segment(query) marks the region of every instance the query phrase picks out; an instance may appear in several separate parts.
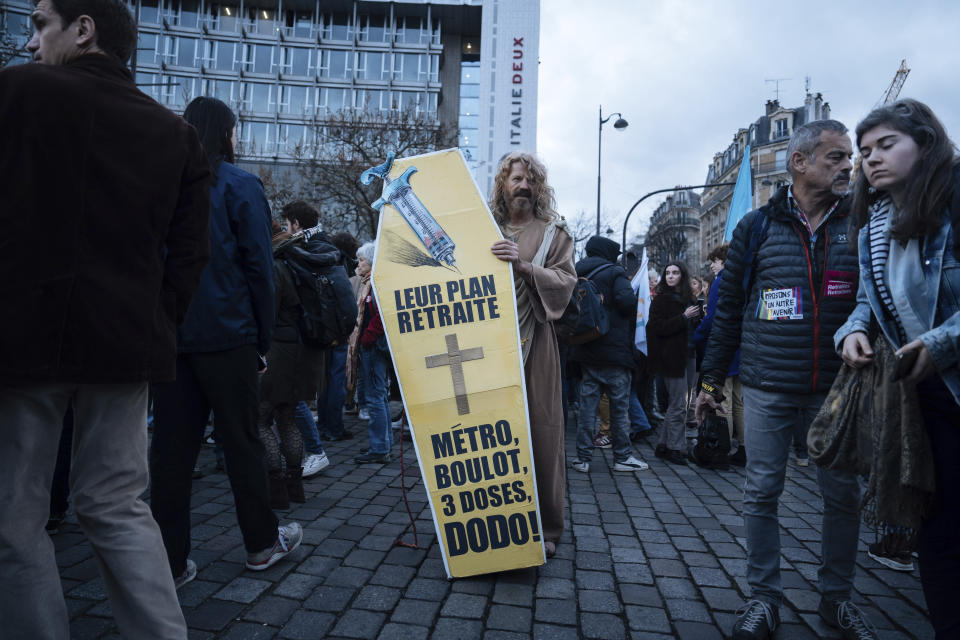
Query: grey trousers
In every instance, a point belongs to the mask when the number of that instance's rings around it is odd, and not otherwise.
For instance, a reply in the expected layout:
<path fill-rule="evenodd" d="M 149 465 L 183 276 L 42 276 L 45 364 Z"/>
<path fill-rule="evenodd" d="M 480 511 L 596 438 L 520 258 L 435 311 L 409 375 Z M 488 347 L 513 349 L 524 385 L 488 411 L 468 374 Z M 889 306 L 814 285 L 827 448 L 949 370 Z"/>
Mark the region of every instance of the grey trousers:
<path fill-rule="evenodd" d="M 747 457 L 743 507 L 747 546 L 747 581 L 754 597 L 778 606 L 782 600 L 780 531 L 778 515 L 778 502 L 783 491 L 789 450 L 798 426 L 808 430 L 827 394 L 793 394 L 770 392 L 747 386 L 742 386 Z M 822 562 L 818 572 L 820 593 L 826 598 L 838 601 L 849 599 L 853 586 L 859 530 L 859 511 L 860 490 L 856 475 L 817 467 L 817 477 L 823 501 L 821 542 Z"/>
<path fill-rule="evenodd" d="M 125 638 L 186 639 L 187 633 L 158 527 L 140 496 L 148 486 L 146 421 L 148 389 L 146 382 L 130 384 L 66 384 L 54 383 L 0 388 L 0 529 L 0 618 L 3 637 L 62 640 L 70 637 L 68 614 L 61 587 L 53 543 L 44 528 L 49 515 L 50 493 L 62 421 L 69 400 L 74 401 L 75 427 L 70 479 L 71 493 L 79 523 L 93 549 L 119 630 Z"/>

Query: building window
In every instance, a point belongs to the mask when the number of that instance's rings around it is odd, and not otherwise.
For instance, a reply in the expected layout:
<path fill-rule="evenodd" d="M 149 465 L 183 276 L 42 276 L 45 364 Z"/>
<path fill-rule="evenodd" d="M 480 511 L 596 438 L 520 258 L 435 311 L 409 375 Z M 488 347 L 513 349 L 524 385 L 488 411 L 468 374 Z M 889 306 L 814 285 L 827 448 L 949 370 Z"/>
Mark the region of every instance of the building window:
<path fill-rule="evenodd" d="M 347 14 L 343 13 L 324 14 L 321 19 L 321 39 L 326 40 L 347 41 L 350 39 L 349 18 Z"/>
<path fill-rule="evenodd" d="M 160 38 L 157 34 L 145 32 L 141 31 L 138 36 L 137 60 L 138 64 L 158 64 L 160 60 L 160 56 L 158 46 Z"/>
<path fill-rule="evenodd" d="M 787 137 L 790 134 L 788 133 L 787 120 L 785 119 L 779 119 L 775 121 L 775 138 Z"/>
<path fill-rule="evenodd" d="M 288 47 L 274 47 L 272 50 L 272 59 L 271 71 L 283 74 L 290 74 L 293 70 L 293 50 Z"/>
<path fill-rule="evenodd" d="M 408 16 L 396 19 L 395 42 L 405 44 L 420 44 L 421 40 L 420 36 L 421 32 L 421 26 L 423 21 L 420 17 Z"/>

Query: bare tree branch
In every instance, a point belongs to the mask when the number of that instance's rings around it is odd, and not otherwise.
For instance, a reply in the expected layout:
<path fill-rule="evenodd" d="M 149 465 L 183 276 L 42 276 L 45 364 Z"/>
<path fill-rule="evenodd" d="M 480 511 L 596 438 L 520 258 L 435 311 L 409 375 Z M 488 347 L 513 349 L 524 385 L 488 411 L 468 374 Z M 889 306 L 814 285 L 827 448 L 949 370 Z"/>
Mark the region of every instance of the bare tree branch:
<path fill-rule="evenodd" d="M 360 237 L 373 237 L 380 214 L 370 206 L 380 196 L 382 184 L 363 185 L 359 178 L 363 171 L 384 161 L 388 152 L 393 152 L 398 157 L 416 155 L 454 146 L 456 142 L 456 131 L 450 127 L 441 125 L 431 117 L 410 111 L 381 115 L 359 110 L 344 110 L 311 127 L 316 144 L 310 148 L 297 148 L 290 173 L 282 177 L 277 170 L 262 171 L 261 176 L 270 202 L 284 204 L 291 199 L 302 199 L 316 205 L 321 214 L 321 222 L 330 230 L 348 230 Z"/>

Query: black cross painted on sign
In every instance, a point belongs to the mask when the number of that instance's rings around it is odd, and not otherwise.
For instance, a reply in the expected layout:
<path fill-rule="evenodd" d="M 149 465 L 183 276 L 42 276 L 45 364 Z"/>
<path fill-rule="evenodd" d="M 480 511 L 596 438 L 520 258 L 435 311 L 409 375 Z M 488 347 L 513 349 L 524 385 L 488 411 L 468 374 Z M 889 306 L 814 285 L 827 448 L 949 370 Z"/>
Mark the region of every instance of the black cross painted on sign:
<path fill-rule="evenodd" d="M 453 383 L 457 406 L 458 416 L 470 413 L 462 363 L 467 361 L 476 360 L 484 358 L 482 347 L 476 347 L 460 350 L 456 334 L 447 334 L 445 338 L 448 352 L 442 354 L 426 356 L 426 365 L 427 369 L 443 366 L 449 366 Z"/>

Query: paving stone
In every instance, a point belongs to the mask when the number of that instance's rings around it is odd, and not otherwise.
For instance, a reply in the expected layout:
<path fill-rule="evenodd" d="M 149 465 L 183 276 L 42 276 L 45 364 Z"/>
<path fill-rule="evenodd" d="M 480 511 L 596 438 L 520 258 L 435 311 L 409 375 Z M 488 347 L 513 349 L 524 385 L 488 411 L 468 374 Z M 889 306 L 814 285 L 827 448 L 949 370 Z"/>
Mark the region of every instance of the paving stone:
<path fill-rule="evenodd" d="M 744 601 L 741 595 L 734 589 L 728 589 L 712 587 L 704 587 L 700 589 L 703 597 L 711 611 L 735 611 L 744 605 Z"/>
<path fill-rule="evenodd" d="M 675 598 L 686 598 L 693 599 L 697 598 L 697 591 L 694 585 L 690 580 L 682 578 L 675 578 L 663 577 L 656 579 L 656 584 L 661 593 L 666 599 Z"/>
<path fill-rule="evenodd" d="M 579 636 L 577 629 L 574 627 L 564 627 L 548 624 L 535 624 L 533 636 L 534 640 L 578 640 Z"/>
<path fill-rule="evenodd" d="M 652 558 L 649 562 L 650 569 L 653 575 L 659 577 L 677 577 L 679 578 L 687 576 L 687 565 L 683 562 L 679 560 L 660 558 Z"/>
<path fill-rule="evenodd" d="M 575 606 L 572 606 L 570 601 L 544 598 L 537 598 L 535 608 L 535 620 L 542 622 L 569 625 L 575 625 L 577 622 L 577 610 Z"/>
<path fill-rule="evenodd" d="M 621 605 L 616 593 L 612 591 L 586 590 L 580 590 L 577 597 L 581 610 L 591 612 L 619 614 L 622 610 Z"/>
<path fill-rule="evenodd" d="M 723 640 L 724 636 L 713 624 L 701 623 L 682 620 L 674 622 L 676 633 L 675 637 L 681 640 Z M 782 632 L 778 631 L 778 637 L 790 638 L 792 640 L 793 636 L 785 636 Z"/>
<path fill-rule="evenodd" d="M 537 598 L 550 598 L 569 599 L 573 598 L 575 591 L 575 586 L 572 580 L 545 577 L 540 579 L 537 585 L 536 594 Z"/>
<path fill-rule="evenodd" d="M 353 587 L 345 587 L 320 586 L 315 589 L 312 594 L 304 603 L 304 607 L 320 611 L 341 612 L 353 597 L 356 591 Z"/>
<path fill-rule="evenodd" d="M 485 597 L 474 595 L 458 593 L 451 593 L 445 602 L 441 611 L 441 615 L 445 617 L 479 618 L 483 616 L 487 603 Z"/>
<path fill-rule="evenodd" d="M 325 581 L 325 585 L 352 587 L 356 588 L 362 586 L 368 582 L 373 573 L 372 571 L 353 567 L 347 567 L 341 566 L 331 571 Z"/>
<path fill-rule="evenodd" d="M 490 576 L 478 576 L 478 577 L 459 579 L 453 582 L 452 587 L 452 591 L 458 593 L 464 593 L 476 595 L 488 595 L 491 591 L 493 587 L 493 582 Z"/>
<path fill-rule="evenodd" d="M 281 580 L 273 590 L 273 594 L 298 600 L 302 600 L 308 597 L 314 590 L 318 586 L 322 583 L 323 578 L 317 575 L 310 575 L 296 572 L 288 575 Z"/>
<path fill-rule="evenodd" d="M 533 584 L 514 583 L 498 581 L 495 587 L 493 598 L 493 602 L 503 604 L 531 607 L 533 601 Z"/>
<path fill-rule="evenodd" d="M 243 619 L 276 626 L 283 626 L 295 611 L 301 608 L 301 603 L 285 598 L 269 596 L 262 599 L 250 610 L 244 614 Z"/>
<path fill-rule="evenodd" d="M 262 593 L 272 585 L 268 581 L 243 577 L 239 577 L 230 582 L 221 590 L 215 593 L 213 597 L 220 599 L 244 603 L 252 603 Z"/>
<path fill-rule="evenodd" d="M 404 593 L 405 597 L 438 601 L 442 600 L 446 595 L 450 588 L 448 581 L 422 578 L 415 578 L 409 585 Z"/>
<path fill-rule="evenodd" d="M 642 564 L 623 563 L 615 565 L 614 569 L 617 580 L 624 583 L 632 583 L 653 584 L 654 580 L 651 572 L 649 566 Z"/>
<path fill-rule="evenodd" d="M 239 622 L 231 626 L 227 633 L 220 637 L 224 640 L 267 640 L 276 636 L 277 630 L 270 627 L 259 624 L 243 622 Z"/>
<path fill-rule="evenodd" d="M 608 572 L 590 571 L 577 571 L 576 576 L 576 585 L 578 589 L 614 590 L 614 580 L 612 575 Z"/>
<path fill-rule="evenodd" d="M 177 591 L 178 598 L 182 607 L 195 607 L 199 605 L 223 586 L 220 583 L 210 582 L 204 580 L 197 579 L 187 584 Z"/>
<path fill-rule="evenodd" d="M 391 622 L 430 626 L 437 615 L 440 607 L 440 602 L 431 602 L 407 598 L 402 598 L 398 603 L 392 614 L 391 618 Z"/>
<path fill-rule="evenodd" d="M 481 622 L 476 620 L 468 620 L 457 618 L 445 618 L 441 617 L 437 622 L 431 635 L 431 640 L 449 640 L 455 638 L 459 640 L 473 640 L 480 639 L 483 634 L 483 626 Z"/>
<path fill-rule="evenodd" d="M 184 616 L 189 627 L 195 627 L 203 630 L 218 631 L 223 629 L 240 614 L 244 607 L 242 604 L 228 601 L 209 599 L 195 608 L 184 610 Z"/>
<path fill-rule="evenodd" d="M 529 608 L 497 604 L 494 604 L 490 609 L 485 619 L 486 627 L 496 629 L 518 631 L 529 631 L 531 623 L 531 612 Z"/>
<path fill-rule="evenodd" d="M 582 613 L 580 617 L 581 627 L 581 631 L 584 638 L 595 638 L 607 640 L 618 640 L 626 637 L 626 630 L 622 621 L 618 616 L 602 613 Z"/>
<path fill-rule="evenodd" d="M 429 629 L 425 627 L 403 624 L 399 624 L 391 622 L 385 625 L 379 634 L 377 640 L 427 640 Z"/>
<path fill-rule="evenodd" d="M 684 620 L 700 622 L 711 622 L 710 613 L 702 601 L 693 600 L 666 598 L 667 609 L 672 620 Z"/>
<path fill-rule="evenodd" d="M 396 588 L 381 586 L 365 586 L 359 593 L 354 601 L 352 606 L 362 609 L 381 611 L 391 611 L 400 599 L 400 590 Z"/>
<path fill-rule="evenodd" d="M 370 584 L 375 584 L 400 588 L 407 586 L 411 581 L 416 573 L 414 568 L 398 565 L 380 565 L 370 579 Z"/>
<path fill-rule="evenodd" d="M 614 548 L 611 553 L 611 556 L 614 563 L 643 563 L 647 562 L 646 556 L 641 548 Z"/>
<path fill-rule="evenodd" d="M 333 629 L 331 635 L 347 638 L 376 638 L 387 618 L 387 614 L 374 611 L 363 611 L 350 609 L 340 617 Z"/>

